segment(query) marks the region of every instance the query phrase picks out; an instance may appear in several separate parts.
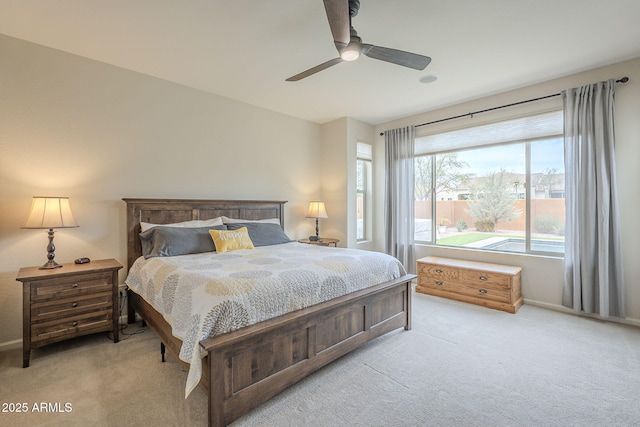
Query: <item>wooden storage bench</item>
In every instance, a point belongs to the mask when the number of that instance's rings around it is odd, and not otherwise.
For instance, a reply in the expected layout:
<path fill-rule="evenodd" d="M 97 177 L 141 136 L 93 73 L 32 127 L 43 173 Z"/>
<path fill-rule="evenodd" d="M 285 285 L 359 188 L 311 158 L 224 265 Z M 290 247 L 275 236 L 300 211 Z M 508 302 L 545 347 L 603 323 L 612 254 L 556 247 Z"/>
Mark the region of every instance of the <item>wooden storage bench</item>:
<path fill-rule="evenodd" d="M 521 294 L 521 267 L 428 256 L 417 260 L 418 282 L 416 288 L 417 292 L 463 301 L 513 313 L 524 303 Z"/>

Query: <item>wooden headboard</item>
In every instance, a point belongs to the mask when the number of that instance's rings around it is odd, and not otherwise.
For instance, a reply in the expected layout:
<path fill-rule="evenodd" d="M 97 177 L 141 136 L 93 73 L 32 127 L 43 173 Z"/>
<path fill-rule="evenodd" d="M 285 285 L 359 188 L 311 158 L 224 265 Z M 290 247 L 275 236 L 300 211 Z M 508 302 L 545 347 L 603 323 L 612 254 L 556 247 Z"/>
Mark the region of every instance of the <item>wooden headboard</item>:
<path fill-rule="evenodd" d="M 272 218 L 279 218 L 284 229 L 284 205 L 287 201 L 245 201 L 211 200 L 159 199 L 141 199 L 123 198 L 127 205 L 126 218 L 127 242 L 127 264 L 129 269 L 135 260 L 142 255 L 142 250 L 139 235 L 141 230 L 140 222 L 159 224 L 173 223 L 194 220 L 203 220 L 215 218 L 223 215 L 232 218 L 254 220 Z"/>

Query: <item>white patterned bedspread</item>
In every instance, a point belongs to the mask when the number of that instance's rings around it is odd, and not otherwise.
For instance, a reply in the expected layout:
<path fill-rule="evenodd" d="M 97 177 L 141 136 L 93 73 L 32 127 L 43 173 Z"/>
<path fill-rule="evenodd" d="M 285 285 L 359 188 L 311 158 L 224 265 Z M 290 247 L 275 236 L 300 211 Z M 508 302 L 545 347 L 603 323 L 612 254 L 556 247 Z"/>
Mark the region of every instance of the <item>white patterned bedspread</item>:
<path fill-rule="evenodd" d="M 294 242 L 284 244 L 231 251 L 220 254 L 213 252 L 162 258 L 138 259 L 131 268 L 125 283 L 163 315 L 172 328 L 172 334 L 183 342 L 179 357 L 190 364 L 185 397 L 194 389 L 202 376 L 200 359 L 206 354 L 198 344 L 201 340 L 290 312 L 380 283 L 400 277 L 405 271 L 401 263 L 394 257 L 381 253 L 353 249 L 331 248 Z"/>

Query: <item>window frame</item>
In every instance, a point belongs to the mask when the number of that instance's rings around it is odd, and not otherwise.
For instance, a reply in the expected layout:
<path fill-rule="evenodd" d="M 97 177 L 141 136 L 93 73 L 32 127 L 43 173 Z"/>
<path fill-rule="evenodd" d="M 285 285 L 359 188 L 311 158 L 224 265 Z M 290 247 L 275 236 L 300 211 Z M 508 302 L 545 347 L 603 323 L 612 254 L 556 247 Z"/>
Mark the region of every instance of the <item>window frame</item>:
<path fill-rule="evenodd" d="M 356 243 L 364 242 L 372 240 L 371 234 L 373 186 L 373 145 L 367 142 L 357 141 L 356 169 L 356 189 L 355 193 L 356 205 L 356 225 L 358 220 L 358 199 L 361 194 L 362 198 L 362 237 L 358 233 L 358 227 L 356 226 Z M 360 188 L 358 176 L 362 164 L 362 182 L 363 188 Z"/>
<path fill-rule="evenodd" d="M 505 146 L 519 144 L 524 144 L 525 170 L 525 182 L 531 182 L 531 161 L 531 147 L 533 143 L 559 138 L 564 142 L 564 134 L 553 133 L 548 135 L 530 138 L 517 139 L 505 142 L 477 145 L 447 150 L 435 151 L 424 154 L 415 154 L 414 158 L 422 157 L 430 158 L 431 198 L 431 241 L 423 240 L 415 240 L 416 245 L 461 249 L 470 249 L 494 253 L 496 252 L 517 255 L 530 255 L 545 256 L 557 258 L 563 258 L 565 254 L 564 250 L 560 252 L 533 250 L 531 246 L 532 234 L 532 202 L 531 185 L 526 185 L 524 189 L 525 209 L 525 248 L 524 252 L 485 248 L 472 248 L 438 243 L 437 223 L 437 207 L 435 191 L 437 187 L 436 177 L 437 173 L 437 167 L 436 156 L 444 154 L 455 153 L 493 147 Z M 444 132 L 433 133 L 428 136 L 434 136 Z M 526 116 L 534 116 L 541 113 L 533 113 Z M 493 123 L 486 123 L 481 126 L 491 125 Z M 505 121 L 501 120 L 493 124 Z M 556 110 L 551 112 L 560 113 Z"/>

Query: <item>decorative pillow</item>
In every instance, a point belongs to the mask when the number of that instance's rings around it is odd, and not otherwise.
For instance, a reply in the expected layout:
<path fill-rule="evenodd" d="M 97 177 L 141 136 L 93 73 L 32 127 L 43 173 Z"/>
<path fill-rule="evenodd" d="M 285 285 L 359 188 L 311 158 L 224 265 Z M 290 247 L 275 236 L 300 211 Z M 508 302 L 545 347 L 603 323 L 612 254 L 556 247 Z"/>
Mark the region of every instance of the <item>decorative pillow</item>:
<path fill-rule="evenodd" d="M 141 228 L 141 232 L 144 232 L 149 229 L 156 226 L 172 227 L 189 228 L 193 228 L 214 226 L 218 226 L 223 225 L 222 217 L 216 217 L 216 218 L 205 220 L 195 220 L 182 222 L 178 223 L 164 224 L 157 224 L 142 222 L 140 222 Z"/>
<path fill-rule="evenodd" d="M 241 223 L 267 223 L 280 224 L 280 219 L 278 218 L 273 218 L 257 220 L 253 220 L 241 219 L 231 218 L 224 216 L 221 217 L 221 218 L 224 224 Z"/>
<path fill-rule="evenodd" d="M 208 230 L 227 230 L 225 225 L 214 226 L 194 228 L 186 227 L 156 226 L 140 234 L 140 238 L 142 247 L 142 253 L 145 259 L 153 257 L 163 257 L 205 252 L 215 252 L 215 248 Z"/>
<path fill-rule="evenodd" d="M 280 224 L 252 222 L 247 222 L 245 223 L 235 223 L 227 224 L 228 230 L 235 230 L 243 227 L 247 228 L 249 236 L 255 247 L 273 245 L 287 243 L 292 241 L 284 232 Z"/>
<path fill-rule="evenodd" d="M 230 250 L 243 249 L 253 249 L 254 247 L 251 238 L 250 238 L 246 227 L 242 227 L 235 230 L 210 230 L 209 232 L 210 236 L 213 240 L 217 253 L 223 253 Z"/>

